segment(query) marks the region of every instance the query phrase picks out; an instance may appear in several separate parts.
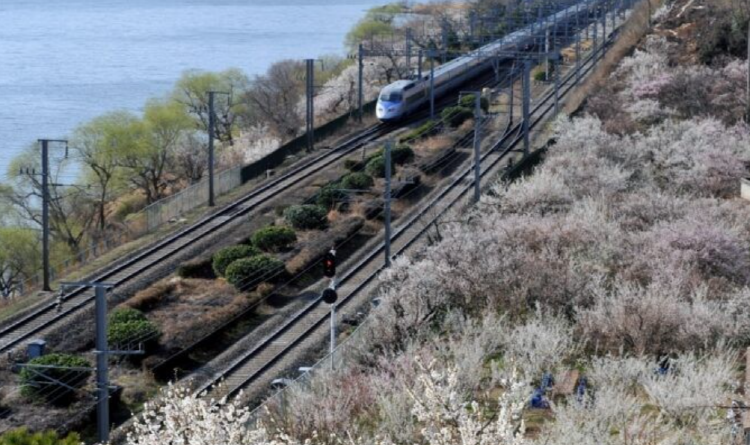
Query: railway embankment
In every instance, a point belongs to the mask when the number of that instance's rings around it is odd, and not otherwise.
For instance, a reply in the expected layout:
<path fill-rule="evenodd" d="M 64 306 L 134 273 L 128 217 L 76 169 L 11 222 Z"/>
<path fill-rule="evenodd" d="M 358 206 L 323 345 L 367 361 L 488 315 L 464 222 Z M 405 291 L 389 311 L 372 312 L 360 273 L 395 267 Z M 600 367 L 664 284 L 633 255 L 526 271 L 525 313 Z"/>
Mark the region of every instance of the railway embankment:
<path fill-rule="evenodd" d="M 732 5 L 693 1 L 677 1 L 653 10 L 653 27 L 593 84 L 575 116 L 559 120 L 547 129 L 554 140 L 537 166 L 516 182 L 499 182 L 468 214 L 451 216 L 418 255 L 403 257 L 379 279 L 379 303 L 368 323 L 360 328 L 337 372 L 321 369 L 270 402 L 257 434 L 288 434 L 299 440 L 347 436 L 365 444 L 372 436 L 394 441 L 436 443 L 433 431 L 457 441 L 483 439 L 505 444 L 528 443 L 546 444 L 693 441 L 715 444 L 741 443 L 745 349 L 748 345 L 750 238 L 747 202 L 740 198 L 740 180 L 748 174 L 750 134 L 744 120 L 747 62 L 704 42 L 710 24 L 732 14 L 746 33 L 747 16 Z"/>

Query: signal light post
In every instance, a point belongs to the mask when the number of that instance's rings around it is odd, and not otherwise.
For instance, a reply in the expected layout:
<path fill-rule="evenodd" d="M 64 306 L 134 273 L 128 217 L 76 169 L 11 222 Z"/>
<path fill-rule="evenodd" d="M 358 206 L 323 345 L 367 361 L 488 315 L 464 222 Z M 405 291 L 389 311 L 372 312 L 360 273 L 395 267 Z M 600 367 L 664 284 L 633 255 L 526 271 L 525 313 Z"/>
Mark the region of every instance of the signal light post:
<path fill-rule="evenodd" d="M 323 260 L 324 274 L 326 277 L 331 278 L 331 284 L 322 293 L 322 298 L 325 303 L 329 304 L 331 308 L 330 327 L 330 344 L 331 370 L 334 370 L 334 353 L 336 345 L 336 302 L 338 298 L 336 290 L 336 282 L 335 278 L 336 270 L 336 251 L 334 246 L 326 255 Z"/>

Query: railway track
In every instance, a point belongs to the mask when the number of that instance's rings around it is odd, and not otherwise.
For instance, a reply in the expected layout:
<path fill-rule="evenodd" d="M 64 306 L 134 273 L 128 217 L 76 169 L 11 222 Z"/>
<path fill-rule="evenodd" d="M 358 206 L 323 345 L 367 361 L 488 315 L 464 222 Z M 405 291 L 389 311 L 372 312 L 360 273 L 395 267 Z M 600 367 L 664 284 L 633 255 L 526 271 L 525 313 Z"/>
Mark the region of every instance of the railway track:
<path fill-rule="evenodd" d="M 249 350 L 235 359 L 226 368 L 215 372 L 197 388 L 196 393 L 209 393 L 214 400 L 236 396 L 277 365 L 293 350 L 306 343 L 310 346 L 315 333 L 326 335 L 330 307 L 318 298 L 300 310 Z M 394 230 L 391 244 L 394 257 L 401 255 L 419 240 L 429 227 L 448 211 L 456 206 L 473 188 L 473 165 L 464 165 L 461 174 L 455 175 L 448 186 L 438 193 Z M 384 242 L 380 242 L 367 253 L 365 257 L 347 270 L 339 279 L 338 292 L 343 298 L 337 303 L 338 311 L 352 311 L 366 302 L 366 289 L 373 287 L 375 279 L 383 267 Z M 492 176 L 500 170 L 500 163 L 505 156 L 523 142 L 522 122 L 507 128 L 503 136 L 481 155 L 481 177 L 485 179 Z M 544 93 L 531 110 L 530 129 L 536 128 L 555 109 L 553 90 Z M 576 85 L 576 70 L 572 70 L 560 80 L 560 98 L 565 97 Z M 581 65 L 583 78 L 594 68 L 603 51 L 589 55 Z M 607 37 L 610 43 L 617 35 L 615 31 Z"/>
<path fill-rule="evenodd" d="M 139 253 L 132 258 L 106 272 L 98 275 L 91 281 L 108 282 L 117 287 L 166 261 L 177 253 L 217 232 L 272 198 L 294 186 L 301 180 L 322 170 L 366 144 L 388 134 L 396 129 L 395 125 L 381 123 L 367 129 L 346 141 L 338 147 L 303 163 L 268 183 L 249 193 L 220 211 L 204 218 Z M 56 302 L 47 303 L 16 321 L 0 329 L 0 352 L 7 352 L 32 336 L 61 322 L 72 315 L 93 304 L 94 294 L 88 289 L 79 288 L 63 296 L 63 310 L 58 311 Z"/>
<path fill-rule="evenodd" d="M 203 218 L 186 228 L 143 250 L 117 265 L 93 277 L 90 281 L 110 283 L 117 288 L 141 276 L 197 243 L 205 240 L 265 203 L 297 185 L 300 181 L 328 167 L 367 144 L 377 140 L 404 126 L 417 122 L 427 117 L 427 112 L 413 114 L 407 121 L 400 124 L 380 123 L 364 130 L 348 139 L 335 148 L 295 166 L 289 171 L 254 190 L 217 212 Z M 61 325 L 69 318 L 87 308 L 93 307 L 95 297 L 92 289 L 78 288 L 62 296 L 62 311 L 54 301 L 45 303 L 17 320 L 0 328 L 0 353 L 5 353 L 13 350 L 34 336 Z M 454 101 L 453 95 L 446 95 L 437 102 L 437 111 Z M 479 76 L 480 85 L 486 82 L 487 76 Z"/>

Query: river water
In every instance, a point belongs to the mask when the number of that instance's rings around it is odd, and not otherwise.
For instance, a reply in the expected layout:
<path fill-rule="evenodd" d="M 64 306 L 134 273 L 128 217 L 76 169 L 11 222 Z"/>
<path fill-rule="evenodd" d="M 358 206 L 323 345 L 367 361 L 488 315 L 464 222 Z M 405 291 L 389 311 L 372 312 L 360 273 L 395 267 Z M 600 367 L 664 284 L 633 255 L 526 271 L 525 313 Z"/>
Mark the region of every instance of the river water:
<path fill-rule="evenodd" d="M 250 75 L 263 73 L 272 62 L 285 58 L 300 59 L 334 53 L 344 55 L 343 37 L 369 7 L 384 4 L 389 0 L 0 0 L 0 181 L 4 178 L 9 162 L 15 154 L 39 138 L 58 138 L 66 136 L 78 124 L 105 112 L 121 109 L 138 112 L 149 97 L 166 94 L 183 71 L 193 69 L 217 71 L 232 67 L 240 68 Z"/>

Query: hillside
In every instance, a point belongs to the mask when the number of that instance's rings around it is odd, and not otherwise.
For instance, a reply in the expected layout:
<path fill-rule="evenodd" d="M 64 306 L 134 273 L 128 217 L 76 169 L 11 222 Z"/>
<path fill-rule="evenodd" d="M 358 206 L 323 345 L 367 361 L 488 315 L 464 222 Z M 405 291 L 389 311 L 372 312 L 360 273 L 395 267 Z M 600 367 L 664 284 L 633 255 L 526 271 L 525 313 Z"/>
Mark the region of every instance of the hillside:
<path fill-rule="evenodd" d="M 750 338 L 750 206 L 739 197 L 740 179 L 746 175 L 750 159 L 750 130 L 742 123 L 747 66 L 717 39 L 714 53 L 706 60 L 706 36 L 719 20 L 742 16 L 744 11 L 712 2 L 678 1 L 654 13 L 654 28 L 602 83 L 575 118 L 561 118 L 554 127 L 555 144 L 532 175 L 513 183 L 498 183 L 468 215 L 453 215 L 433 235 L 434 243 L 415 258 L 403 258 L 382 278 L 381 303 L 350 345 L 348 367 L 334 374 L 316 375 L 308 386 L 291 390 L 271 404 L 267 428 L 317 443 L 336 443 L 341 436 L 356 443 L 649 444 L 686 443 L 739 444 L 741 428 L 738 400 L 742 400 L 744 348 Z M 545 388 L 548 373 L 555 382 Z"/>

